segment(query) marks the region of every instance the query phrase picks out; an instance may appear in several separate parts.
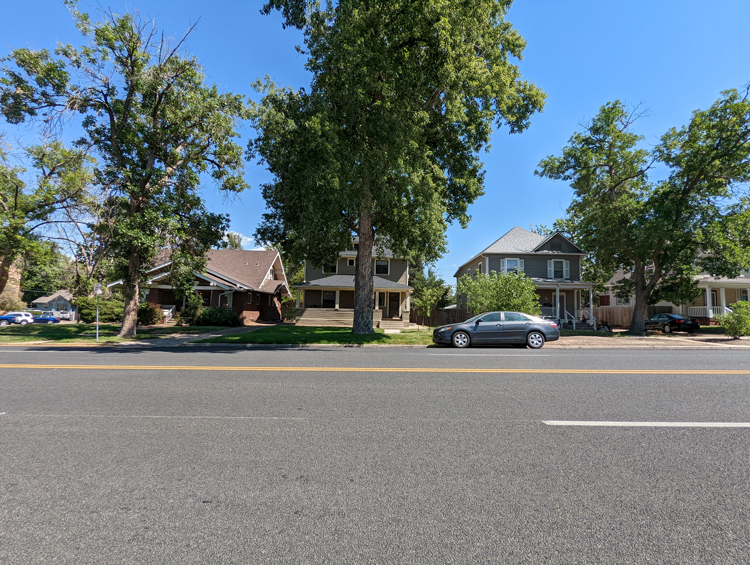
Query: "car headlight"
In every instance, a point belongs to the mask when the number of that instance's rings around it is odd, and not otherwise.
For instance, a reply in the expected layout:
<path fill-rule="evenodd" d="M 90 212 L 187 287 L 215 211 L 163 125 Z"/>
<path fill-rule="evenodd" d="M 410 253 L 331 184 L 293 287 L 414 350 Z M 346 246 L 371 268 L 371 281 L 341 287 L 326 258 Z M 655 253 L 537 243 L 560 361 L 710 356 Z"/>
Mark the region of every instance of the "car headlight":
<path fill-rule="evenodd" d="M 447 327 L 440 328 L 436 331 L 438 331 L 438 333 L 443 333 L 453 328 L 451 326 L 447 326 Z"/>

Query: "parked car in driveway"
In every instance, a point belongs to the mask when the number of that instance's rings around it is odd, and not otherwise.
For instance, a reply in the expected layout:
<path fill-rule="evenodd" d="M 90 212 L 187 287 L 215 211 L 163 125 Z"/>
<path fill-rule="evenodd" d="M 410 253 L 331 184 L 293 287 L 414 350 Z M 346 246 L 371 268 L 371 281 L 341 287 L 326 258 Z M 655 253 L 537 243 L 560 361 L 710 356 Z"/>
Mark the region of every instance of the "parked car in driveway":
<path fill-rule="evenodd" d="M 645 325 L 647 330 L 660 330 L 667 334 L 673 331 L 679 331 L 694 332 L 700 329 L 700 324 L 698 320 L 675 314 L 658 314 L 647 320 Z"/>
<path fill-rule="evenodd" d="M 33 315 L 29 312 L 21 312 L 15 311 L 17 312 L 10 312 L 6 313 L 6 316 L 17 317 L 18 319 L 16 323 L 23 325 L 33 322 Z"/>
<path fill-rule="evenodd" d="M 451 344 L 456 347 L 463 348 L 472 345 L 490 345 L 513 344 L 525 345 L 534 349 L 540 349 L 546 341 L 553 341 L 559 339 L 559 329 L 556 322 L 519 312 L 486 312 L 461 323 L 446 325 L 436 328 L 433 333 L 433 342 L 440 345 L 446 345 Z"/>
<path fill-rule="evenodd" d="M 6 326 L 12 324 L 18 323 L 19 318 L 18 317 L 18 316 L 6 314 L 0 316 L 0 326 Z"/>
<path fill-rule="evenodd" d="M 43 315 L 39 316 L 34 316 L 31 323 L 38 324 L 51 324 L 60 323 L 60 318 L 50 315 Z"/>

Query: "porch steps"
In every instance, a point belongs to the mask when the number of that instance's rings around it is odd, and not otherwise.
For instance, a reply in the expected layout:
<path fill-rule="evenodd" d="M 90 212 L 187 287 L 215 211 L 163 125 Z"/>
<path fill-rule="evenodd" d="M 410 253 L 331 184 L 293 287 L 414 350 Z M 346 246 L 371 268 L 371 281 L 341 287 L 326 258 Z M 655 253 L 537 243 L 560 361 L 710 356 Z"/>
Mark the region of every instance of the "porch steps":
<path fill-rule="evenodd" d="M 384 319 L 380 321 L 378 328 L 385 330 L 402 330 L 409 325 L 407 324 L 402 320 L 398 319 Z"/>

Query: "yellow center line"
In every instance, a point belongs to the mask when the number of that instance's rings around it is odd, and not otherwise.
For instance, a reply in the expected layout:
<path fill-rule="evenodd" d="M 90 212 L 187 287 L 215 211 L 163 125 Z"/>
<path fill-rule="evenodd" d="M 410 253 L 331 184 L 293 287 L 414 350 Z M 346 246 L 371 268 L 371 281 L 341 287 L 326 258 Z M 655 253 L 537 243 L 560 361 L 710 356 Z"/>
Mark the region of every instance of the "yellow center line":
<path fill-rule="evenodd" d="M 38 364 L 9 363 L 0 365 L 0 369 L 51 369 L 74 370 L 121 370 L 144 371 L 205 371 L 228 372 L 343 372 L 366 373 L 481 373 L 504 374 L 587 374 L 668 375 L 750 375 L 750 370 L 669 370 L 605 369 L 560 369 L 540 368 L 536 369 L 502 368 L 430 368 L 364 367 L 280 367 L 236 366 L 182 366 L 160 365 L 122 365 Z"/>

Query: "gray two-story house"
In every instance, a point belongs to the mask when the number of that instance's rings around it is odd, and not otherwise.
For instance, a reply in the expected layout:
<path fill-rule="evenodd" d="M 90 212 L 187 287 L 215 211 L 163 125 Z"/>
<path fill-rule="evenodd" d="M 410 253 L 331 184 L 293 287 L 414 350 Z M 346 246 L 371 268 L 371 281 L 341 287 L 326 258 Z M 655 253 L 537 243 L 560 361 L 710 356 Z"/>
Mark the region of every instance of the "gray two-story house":
<path fill-rule="evenodd" d="M 581 320 L 584 316 L 581 306 L 581 290 L 592 291 L 594 283 L 581 281 L 581 258 L 587 254 L 559 232 L 545 236 L 518 227 L 514 227 L 488 247 L 460 266 L 454 276 L 458 279 L 467 274 L 471 276 L 480 273 L 522 271 L 535 283 L 543 316 L 563 321 Z M 461 309 L 468 309 L 465 296 L 458 295 L 457 306 Z"/>
<path fill-rule="evenodd" d="M 349 326 L 353 324 L 356 251 L 357 240 L 355 238 L 352 249 L 341 252 L 337 262 L 320 268 L 309 261 L 305 261 L 305 278 L 303 283 L 293 286 L 297 290 L 296 325 L 334 325 Z M 372 262 L 374 295 L 373 300 L 373 326 L 383 328 L 402 328 L 409 325 L 410 299 L 412 288 L 408 284 L 409 271 L 408 262 L 402 258 L 395 257 L 391 250 L 383 249 L 379 252 L 373 248 Z"/>

